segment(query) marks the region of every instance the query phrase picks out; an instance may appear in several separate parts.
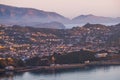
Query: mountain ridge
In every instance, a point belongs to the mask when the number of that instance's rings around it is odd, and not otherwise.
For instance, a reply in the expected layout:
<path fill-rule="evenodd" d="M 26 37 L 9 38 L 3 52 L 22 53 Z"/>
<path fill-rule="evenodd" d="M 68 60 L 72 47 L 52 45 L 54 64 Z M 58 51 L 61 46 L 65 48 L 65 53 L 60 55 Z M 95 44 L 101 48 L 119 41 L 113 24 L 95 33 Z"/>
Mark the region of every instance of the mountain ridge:
<path fill-rule="evenodd" d="M 33 26 L 37 24 L 35 23 L 43 23 L 58 22 L 64 24 L 84 24 L 88 23 L 99 24 L 111 23 L 115 23 L 116 24 L 120 22 L 120 17 L 114 18 L 110 17 L 96 16 L 92 14 L 84 15 L 80 15 L 76 17 L 71 20 L 69 18 L 65 17 L 60 14 L 59 14 L 56 12 L 50 12 L 42 10 L 40 10 L 32 8 L 18 7 L 12 6 L 1 4 L 0 5 L 0 23 L 3 24 L 1 23 L 6 24 L 19 24 L 17 25 L 25 24 L 27 23 L 31 25 L 32 22 Z"/>
<path fill-rule="evenodd" d="M 96 24 L 101 23 L 119 23 L 120 22 L 120 18 L 119 17 L 115 18 L 109 17 L 98 16 L 91 14 L 87 14 L 89 15 L 81 15 L 74 18 L 72 20 L 73 23 L 98 23 Z"/>
<path fill-rule="evenodd" d="M 0 3 L 0 17 L 4 19 L 9 18 L 14 19 L 12 20 L 16 19 L 14 20 L 20 19 L 24 20 L 31 19 L 32 17 L 33 20 L 31 21 L 35 20 L 33 21 L 47 22 L 56 21 L 61 22 L 63 19 L 63 21 L 66 20 L 70 20 L 65 17 L 55 12 L 49 12 L 45 11 L 32 8 L 17 7 L 2 5 L 4 4 L 1 5 Z"/>

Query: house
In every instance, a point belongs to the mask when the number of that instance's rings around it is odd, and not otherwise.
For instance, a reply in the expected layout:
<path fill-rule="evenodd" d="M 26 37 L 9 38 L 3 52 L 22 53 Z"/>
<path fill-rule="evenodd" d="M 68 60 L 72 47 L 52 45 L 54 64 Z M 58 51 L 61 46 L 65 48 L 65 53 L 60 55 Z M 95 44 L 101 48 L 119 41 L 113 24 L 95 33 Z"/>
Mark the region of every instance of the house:
<path fill-rule="evenodd" d="M 94 57 L 98 58 L 102 58 L 107 57 L 108 53 L 98 53 L 94 55 L 96 56 Z"/>

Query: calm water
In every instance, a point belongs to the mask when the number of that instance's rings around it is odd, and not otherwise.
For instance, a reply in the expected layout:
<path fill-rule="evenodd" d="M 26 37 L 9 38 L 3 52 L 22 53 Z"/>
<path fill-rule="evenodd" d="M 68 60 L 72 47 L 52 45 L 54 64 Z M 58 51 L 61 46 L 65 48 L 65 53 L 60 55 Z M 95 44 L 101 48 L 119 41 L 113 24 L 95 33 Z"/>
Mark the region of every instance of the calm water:
<path fill-rule="evenodd" d="M 66 27 L 66 29 L 71 29 L 71 28 L 79 26 L 80 27 L 85 25 L 87 23 L 83 23 L 79 24 L 64 24 Z M 115 25 L 119 23 L 99 23 L 107 26 Z M 95 24 L 94 22 L 93 24 Z"/>
<path fill-rule="evenodd" d="M 10 77 L 10 75 L 0 75 L 0 80 L 120 80 L 120 66 L 112 66 L 110 67 L 97 67 L 93 68 L 79 69 L 69 71 L 65 71 L 53 73 L 48 73 L 32 72 L 28 72 L 16 74 L 12 75 L 12 73 Z"/>

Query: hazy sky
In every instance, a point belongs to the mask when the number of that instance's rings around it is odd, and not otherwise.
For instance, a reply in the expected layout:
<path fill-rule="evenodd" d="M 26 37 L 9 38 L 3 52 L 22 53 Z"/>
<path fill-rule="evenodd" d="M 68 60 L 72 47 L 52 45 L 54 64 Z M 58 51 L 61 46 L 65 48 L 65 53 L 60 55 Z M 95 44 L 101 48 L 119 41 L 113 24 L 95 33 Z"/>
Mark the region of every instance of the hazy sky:
<path fill-rule="evenodd" d="M 3 4 L 11 5 L 21 7 L 29 7 L 38 9 L 47 11 L 51 11 L 55 12 L 60 13 L 60 14 L 70 18 L 72 18 L 79 15 L 84 14 L 92 14 L 100 16 L 116 17 L 120 17 L 120 0 L 0 0 L 0 3 Z"/>

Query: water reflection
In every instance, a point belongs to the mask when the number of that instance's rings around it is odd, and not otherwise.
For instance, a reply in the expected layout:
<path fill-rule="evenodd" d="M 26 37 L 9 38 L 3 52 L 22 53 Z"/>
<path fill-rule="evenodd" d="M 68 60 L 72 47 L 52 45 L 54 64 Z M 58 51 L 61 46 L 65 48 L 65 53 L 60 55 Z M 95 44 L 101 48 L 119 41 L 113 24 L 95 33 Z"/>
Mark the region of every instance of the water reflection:
<path fill-rule="evenodd" d="M 14 73 L 12 72 L 5 72 L 4 74 L 0 74 L 0 80 L 14 80 L 13 77 L 14 77 Z"/>
<path fill-rule="evenodd" d="M 105 66 L 107 67 L 88 67 L 80 69 L 64 70 L 57 71 L 51 72 L 42 72 L 36 71 L 30 72 L 18 73 L 16 74 L 11 72 L 7 72 L 4 74 L 0 74 L 0 80 L 69 80 L 67 79 L 72 80 L 94 80 L 92 79 L 97 80 L 105 80 L 103 79 L 110 80 L 120 80 L 119 73 L 120 75 L 119 69 L 120 71 L 120 66 L 109 66 L 111 67 Z"/>

